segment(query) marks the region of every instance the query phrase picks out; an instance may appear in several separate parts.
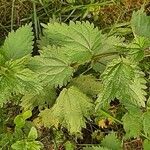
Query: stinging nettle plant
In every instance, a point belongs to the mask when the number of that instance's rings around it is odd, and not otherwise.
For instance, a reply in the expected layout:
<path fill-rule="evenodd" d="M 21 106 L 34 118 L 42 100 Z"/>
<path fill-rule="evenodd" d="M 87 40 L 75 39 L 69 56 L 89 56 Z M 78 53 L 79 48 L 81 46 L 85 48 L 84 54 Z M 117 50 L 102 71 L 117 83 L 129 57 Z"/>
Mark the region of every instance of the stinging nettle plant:
<path fill-rule="evenodd" d="M 69 83 L 61 92 L 54 105 L 51 109 L 47 109 L 41 112 L 40 115 L 45 126 L 49 127 L 53 126 L 57 127 L 60 124 L 67 128 L 72 134 L 80 133 L 82 127 L 85 127 L 85 117 L 89 118 L 92 113 L 94 114 L 94 107 L 98 110 L 107 108 L 110 102 L 116 98 L 120 100 L 120 101 L 129 111 L 136 108 L 145 107 L 146 97 L 146 81 L 143 73 L 138 65 L 140 60 L 144 59 L 145 50 L 149 47 L 149 42 L 146 36 L 141 33 L 137 33 L 137 26 L 142 20 L 138 18 L 147 19 L 147 16 L 141 10 L 135 13 L 134 13 L 131 21 L 131 25 L 135 36 L 132 42 L 126 45 L 123 39 L 115 36 L 111 36 L 104 34 L 88 22 L 71 22 L 67 25 L 62 23 L 58 23 L 43 25 L 44 29 L 43 32 L 44 36 L 41 38 L 40 45 L 40 56 L 34 57 L 30 64 L 33 69 L 37 63 L 35 71 L 40 74 L 39 75 L 43 77 L 43 81 L 60 87 Z M 81 65 L 88 65 L 88 69 L 75 78 L 72 73 L 76 73 Z M 93 74 L 87 75 L 85 72 L 92 70 L 97 71 L 98 67 L 101 75 L 99 79 L 95 78 Z M 95 90 L 98 97 L 96 101 L 91 98 L 87 88 L 91 87 L 91 93 Z M 123 120 L 131 118 L 128 113 L 124 116 Z M 139 19 L 138 23 L 135 18 Z M 43 68 L 46 64 L 48 67 Z M 50 119 L 47 119 L 48 115 Z M 136 136 L 131 134 L 130 136 Z M 128 131 L 127 127 L 125 130 Z M 106 66 L 104 70 L 102 69 Z"/>
<path fill-rule="evenodd" d="M 71 135 L 80 135 L 82 128 L 86 128 L 86 121 L 89 120 L 91 115 L 95 115 L 99 110 L 106 111 L 108 110 L 110 102 L 117 98 L 126 109 L 126 113 L 122 119 L 122 123 L 126 132 L 125 138 L 143 136 L 149 139 L 149 121 L 150 113 L 146 106 L 147 96 L 147 91 L 145 76 L 138 63 L 143 60 L 147 55 L 147 50 L 150 45 L 150 18 L 141 10 L 135 13 L 134 11 L 131 21 L 131 26 L 133 31 L 134 37 L 131 43 L 126 43 L 125 39 L 113 35 L 105 34 L 92 24 L 88 22 L 70 22 L 68 25 L 63 23 L 48 23 L 47 25 L 43 25 L 43 35 L 39 43 L 40 55 L 32 57 L 31 54 L 33 46 L 33 34 L 31 24 L 23 26 L 15 32 L 14 31 L 9 34 L 1 48 L 0 55 L 0 78 L 1 82 L 0 87 L 0 102 L 1 106 L 9 100 L 15 95 L 22 95 L 21 101 L 21 105 L 24 110 L 32 109 L 37 106 L 43 106 L 39 116 L 45 127 L 53 127 L 57 128 L 60 126 L 67 128 Z M 59 88 L 59 96 L 56 98 L 57 93 L 55 88 Z M 144 112 L 140 109 L 145 108 Z M 43 107 L 47 107 L 43 111 Z M 150 141 L 146 141 L 145 145 Z"/>
<path fill-rule="evenodd" d="M 13 95 L 18 94 L 25 94 L 32 90 L 32 91 L 37 93 L 42 87 L 39 83 L 39 80 L 37 76 L 27 65 L 28 64 L 31 57 L 31 54 L 33 46 L 33 34 L 31 24 L 20 27 L 16 32 L 12 31 L 8 36 L 4 42 L 3 46 L 0 49 L 0 83 L 1 81 L 0 88 L 0 104 L 1 106 L 9 100 L 10 100 Z"/>

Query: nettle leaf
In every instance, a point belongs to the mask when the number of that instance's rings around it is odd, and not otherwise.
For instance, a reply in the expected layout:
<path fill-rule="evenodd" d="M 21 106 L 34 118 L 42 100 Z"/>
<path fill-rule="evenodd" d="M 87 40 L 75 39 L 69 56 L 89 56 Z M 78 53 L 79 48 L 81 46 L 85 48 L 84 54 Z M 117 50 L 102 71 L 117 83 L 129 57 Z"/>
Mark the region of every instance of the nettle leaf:
<path fill-rule="evenodd" d="M 26 57 L 28 56 L 12 61 L 11 60 L 6 62 L 3 66 L 0 67 L 0 83 L 1 81 L 0 88 L 0 92 L 1 90 L 0 97 L 0 105 L 3 105 L 11 96 L 11 94 L 23 94 L 23 95 L 27 93 L 28 92 L 37 92 L 42 89 L 41 85 L 39 83 L 39 79 L 38 79 L 36 74 L 28 68 L 26 66 L 28 62 L 30 57 Z"/>
<path fill-rule="evenodd" d="M 15 31 L 10 32 L 8 36 L 5 41 L 3 46 L 2 49 L 4 55 L 8 60 L 12 59 L 14 60 L 22 57 L 26 55 L 31 54 L 33 46 L 33 38 L 34 38 L 32 30 L 31 24 L 27 25 L 21 27 L 17 30 L 14 32 Z"/>
<path fill-rule="evenodd" d="M 107 66 L 101 77 L 102 77 L 103 86 L 103 90 L 101 94 L 100 92 L 98 99 L 97 100 L 98 106 L 103 106 L 109 104 L 109 102 L 115 98 L 119 99 L 119 100 L 125 104 L 128 103 L 132 103 L 132 104 L 145 107 L 145 103 L 146 99 L 145 97 L 146 93 L 144 90 L 146 88 L 145 84 L 146 82 L 144 78 L 143 74 L 137 66 L 127 59 L 121 58 L 117 59 L 114 60 L 114 61 L 107 65 Z"/>
<path fill-rule="evenodd" d="M 142 9 L 138 11 L 133 13 L 131 21 L 131 26 L 133 31 L 135 35 L 142 36 L 147 37 L 145 38 L 150 38 L 150 16 L 147 16 L 146 13 L 145 14 L 143 7 Z"/>
<path fill-rule="evenodd" d="M 145 53 L 144 55 L 146 48 L 147 50 L 150 46 L 150 40 L 147 38 L 138 36 L 136 37 L 135 37 L 131 44 L 128 45 L 129 50 L 128 53 L 128 57 L 132 60 L 136 61 L 140 61 L 143 60 Z"/>
<path fill-rule="evenodd" d="M 148 111 L 144 113 L 143 116 L 143 129 L 146 136 L 150 136 L 150 111 Z"/>
<path fill-rule="evenodd" d="M 51 108 L 53 109 L 47 109 L 41 112 L 40 115 L 45 126 L 51 127 L 53 125 L 57 127 L 59 123 L 61 124 L 69 130 L 71 134 L 76 134 L 81 132 L 81 129 L 86 127 L 86 117 L 89 117 L 90 113 L 93 109 L 93 104 L 92 104 L 90 99 L 78 89 L 75 87 L 71 87 L 68 89 L 63 89 L 56 101 L 56 104 Z"/>
<path fill-rule="evenodd" d="M 136 58 L 138 58 L 138 61 L 141 60 L 144 54 L 143 53 L 147 51 L 149 54 L 148 50 L 149 52 L 150 42 L 150 16 L 147 16 L 145 12 L 144 13 L 144 9 L 142 6 L 141 10 L 138 11 L 133 13 L 131 21 L 131 25 L 136 41 L 136 45 L 133 46 L 136 48 L 131 50 L 131 54 L 135 54 L 133 56 Z M 140 48 L 137 48 L 138 47 Z"/>
<path fill-rule="evenodd" d="M 141 110 L 139 109 L 137 109 L 133 108 L 135 109 L 130 109 L 130 111 L 124 115 L 122 119 L 123 121 L 123 126 L 126 133 L 125 138 L 130 138 L 134 137 L 135 138 L 141 135 L 142 130 L 143 126 L 142 115 L 143 115 Z"/>
<path fill-rule="evenodd" d="M 101 144 L 102 146 L 112 150 L 121 150 L 122 149 L 121 146 L 121 142 L 117 137 L 115 134 L 116 133 L 111 133 L 106 136 L 105 137 L 102 141 Z"/>
<path fill-rule="evenodd" d="M 101 55 L 99 54 L 103 55 L 104 58 L 110 56 L 114 56 L 121 50 L 120 48 L 125 45 L 123 44 L 124 38 L 122 38 L 115 36 L 108 36 L 106 33 L 101 40 L 101 45 L 99 45 L 98 49 L 94 50 L 95 51 L 95 55 Z M 103 59 L 102 57 L 101 59 Z"/>
<path fill-rule="evenodd" d="M 145 92 L 145 89 L 147 89 L 146 84 L 147 83 L 144 77 L 145 74 L 141 71 L 140 70 L 139 68 L 135 68 L 135 77 L 133 82 L 130 86 L 130 93 L 129 91 L 130 97 L 130 101 L 131 101 L 135 104 L 139 106 L 145 107 L 145 105 L 146 97 L 144 97 L 148 94 Z M 127 101 L 127 99 L 122 97 L 122 99 L 125 99 L 123 100 Z"/>
<path fill-rule="evenodd" d="M 35 56 L 30 62 L 28 66 L 34 71 L 38 74 L 38 76 L 42 82 L 42 84 L 47 84 L 57 86 L 59 85 L 60 87 L 63 85 L 67 84 L 67 83 L 70 79 L 74 71 L 74 69 L 71 65 L 71 63 L 69 57 L 62 53 L 61 50 L 61 49 L 54 47 L 48 47 L 41 51 L 41 56 Z"/>
<path fill-rule="evenodd" d="M 45 105 L 52 106 L 54 104 L 56 97 L 56 90 L 51 86 L 44 86 L 46 87 L 42 87 L 44 88 L 38 92 L 40 93 L 36 93 L 30 92 L 24 95 L 21 100 L 21 104 L 20 104 L 23 108 L 25 110 L 31 110 L 37 106 L 39 106 L 39 109 L 44 107 Z"/>
<path fill-rule="evenodd" d="M 113 36 L 109 37 L 106 35 L 101 34 L 101 30 L 100 32 L 97 27 L 96 29 L 93 24 L 91 24 L 88 22 L 80 22 L 76 21 L 78 22 L 71 22 L 67 25 L 63 23 L 50 23 L 47 25 L 43 25 L 45 29 L 44 30 L 44 37 L 41 38 L 40 45 L 41 49 L 44 46 L 50 45 L 54 45 L 62 47 L 63 51 L 67 54 L 69 55 L 73 62 L 84 63 L 88 61 L 90 61 L 93 56 L 102 54 L 107 53 L 111 53 L 116 52 L 116 46 L 120 45 L 121 39 Z"/>
<path fill-rule="evenodd" d="M 93 96 L 91 97 L 95 96 L 100 93 L 102 89 L 102 85 L 100 81 L 93 76 L 91 75 L 80 75 L 80 76 L 73 79 L 69 85 L 73 86 L 72 85 L 77 87 L 79 89 L 84 93 L 88 95 L 89 96 Z"/>
<path fill-rule="evenodd" d="M 64 46 L 65 46 L 65 49 L 63 50 L 67 51 L 69 56 L 71 56 L 72 60 L 82 62 L 89 61 L 91 58 L 94 51 L 92 50 L 99 46 L 98 45 L 102 43 L 98 41 L 100 40 L 102 35 L 101 34 L 98 29 L 99 28 L 94 28 L 94 25 L 89 23 L 90 22 L 75 22 L 77 23 L 72 22 L 71 21 L 69 25 L 62 23 L 61 24 L 57 23 L 50 24 L 50 23 L 46 26 L 45 24 L 44 26 L 45 28 L 44 33 L 45 37 L 43 38 L 47 37 L 48 40 L 50 45 Z M 82 60 L 83 58 L 84 60 L 84 61 Z M 43 46 L 43 41 L 42 44 Z"/>
<path fill-rule="evenodd" d="M 89 22 L 78 22 L 78 21 L 75 23 L 71 21 L 69 24 L 69 25 L 62 23 L 48 23 L 48 25 L 44 25 L 44 35 L 46 35 L 48 36 L 49 44 L 62 46 L 67 44 L 68 45 L 75 45 L 80 46 L 80 47 L 83 51 L 87 51 L 91 52 L 99 46 L 99 41 L 101 38 L 101 32 L 97 29 L 99 28 L 94 28 L 94 24 L 90 24 Z M 48 45 L 43 45 L 46 46 Z"/>
<path fill-rule="evenodd" d="M 84 50 L 86 51 L 81 50 L 83 49 L 81 48 L 77 45 L 73 45 L 73 44 L 71 45 L 65 45 L 65 46 L 61 48 L 63 52 L 67 54 L 70 58 L 73 63 L 76 63 L 83 64 L 91 60 L 92 56 L 92 54 L 88 51 Z"/>
<path fill-rule="evenodd" d="M 41 111 L 39 115 L 40 116 L 39 119 L 44 126 L 45 127 L 50 127 L 55 126 L 57 129 L 59 125 L 59 123 L 63 123 L 62 122 L 59 122 L 59 118 L 60 120 L 61 121 L 62 121 L 63 116 L 59 116 L 61 112 L 61 110 L 54 110 L 55 109 L 53 107 L 55 106 L 55 105 L 51 108 L 51 109 L 44 109 L 44 111 Z M 52 110 L 52 108 L 54 109 Z"/>

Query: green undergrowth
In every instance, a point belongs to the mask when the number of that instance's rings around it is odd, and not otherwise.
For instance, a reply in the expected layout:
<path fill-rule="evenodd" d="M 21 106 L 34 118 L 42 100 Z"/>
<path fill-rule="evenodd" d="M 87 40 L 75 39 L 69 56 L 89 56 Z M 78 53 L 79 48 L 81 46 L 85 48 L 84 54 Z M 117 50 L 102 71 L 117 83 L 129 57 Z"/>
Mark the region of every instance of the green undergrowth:
<path fill-rule="evenodd" d="M 1 126 L 0 133 L 0 149 L 5 150 L 11 149 L 18 150 L 63 149 L 70 150 L 78 149 L 89 150 L 120 150 L 125 148 L 128 141 L 138 140 L 142 141 L 141 147 L 148 150 L 150 146 L 150 127 L 149 123 L 150 117 L 150 97 L 149 87 L 150 79 L 150 54 L 149 50 L 150 44 L 150 17 L 145 14 L 143 7 L 140 10 L 133 13 L 132 18 L 129 24 L 131 34 L 130 38 L 118 33 L 115 27 L 108 32 L 101 30 L 92 23 L 88 21 L 71 21 L 68 23 L 50 22 L 46 24 L 42 24 L 42 33 L 37 41 L 38 45 L 38 55 L 33 56 L 34 40 L 38 37 L 34 36 L 32 23 L 24 25 L 16 30 L 9 33 L 4 42 L 0 48 L 0 104 L 1 108 L 0 111 L 1 115 L 0 122 Z"/>

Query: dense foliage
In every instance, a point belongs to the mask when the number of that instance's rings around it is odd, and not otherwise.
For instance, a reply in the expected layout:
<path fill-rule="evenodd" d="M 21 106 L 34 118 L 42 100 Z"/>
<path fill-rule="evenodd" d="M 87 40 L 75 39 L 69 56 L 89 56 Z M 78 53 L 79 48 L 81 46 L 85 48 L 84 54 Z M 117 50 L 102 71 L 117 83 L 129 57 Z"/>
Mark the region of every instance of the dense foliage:
<path fill-rule="evenodd" d="M 124 148 L 124 141 L 139 138 L 143 141 L 144 150 L 148 150 L 150 146 L 150 113 L 149 109 L 150 105 L 150 93 L 149 89 L 150 77 L 150 62 L 149 58 L 150 36 L 150 18 L 142 9 L 133 13 L 131 21 L 132 36 L 131 38 L 120 36 L 116 33 L 104 32 L 96 27 L 91 23 L 87 21 L 79 22 L 70 21 L 69 24 L 55 22 L 46 24 L 42 24 L 43 28 L 43 33 L 38 41 L 39 55 L 32 56 L 34 38 L 31 24 L 27 24 L 14 31 L 9 33 L 0 49 L 0 85 L 1 123 L 2 127 L 0 131 L 0 145 L 1 149 L 28 150 L 39 150 L 44 148 L 41 138 L 43 136 L 41 130 L 48 129 L 52 137 L 51 141 L 52 149 L 58 149 L 62 146 L 67 150 L 71 150 L 81 148 L 85 150 L 119 150 Z M 9 128 L 7 123 L 12 121 L 6 114 L 5 107 L 12 107 L 14 106 L 20 110 L 13 119 L 13 125 Z M 92 127 L 91 139 L 97 141 L 89 144 L 79 144 L 81 140 L 85 135 L 84 130 L 89 129 L 89 123 Z"/>

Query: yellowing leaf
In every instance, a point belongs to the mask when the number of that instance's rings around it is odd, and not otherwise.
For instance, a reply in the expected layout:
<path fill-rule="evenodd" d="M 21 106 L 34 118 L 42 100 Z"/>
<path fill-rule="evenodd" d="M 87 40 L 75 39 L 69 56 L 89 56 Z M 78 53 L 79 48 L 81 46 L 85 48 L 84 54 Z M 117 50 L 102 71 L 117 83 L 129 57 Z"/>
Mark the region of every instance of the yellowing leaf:
<path fill-rule="evenodd" d="M 63 89 L 56 101 L 56 103 L 51 109 L 47 109 L 41 112 L 40 115 L 44 124 L 44 125 L 49 127 L 54 125 L 55 126 L 57 127 L 59 122 L 61 124 L 69 130 L 71 134 L 76 134 L 81 132 L 81 129 L 86 127 L 86 119 L 84 118 L 88 118 L 93 108 L 93 104 L 92 104 L 90 99 L 78 89 L 75 87 L 71 87 L 68 89 Z"/>

